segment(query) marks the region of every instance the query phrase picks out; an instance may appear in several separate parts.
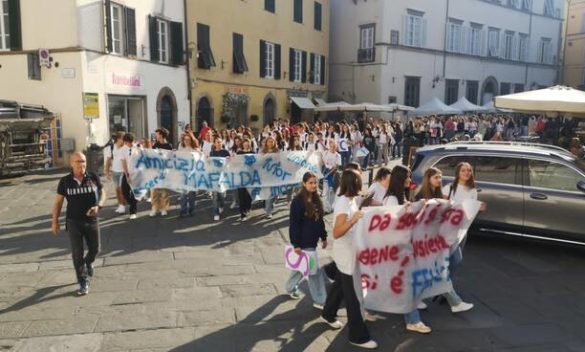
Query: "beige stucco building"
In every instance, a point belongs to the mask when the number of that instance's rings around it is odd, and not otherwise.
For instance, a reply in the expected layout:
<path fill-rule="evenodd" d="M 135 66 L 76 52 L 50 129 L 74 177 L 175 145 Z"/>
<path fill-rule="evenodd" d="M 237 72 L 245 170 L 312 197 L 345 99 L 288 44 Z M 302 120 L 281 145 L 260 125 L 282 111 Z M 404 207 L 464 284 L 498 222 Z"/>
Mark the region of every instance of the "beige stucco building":
<path fill-rule="evenodd" d="M 27 0 L 0 1 L 0 12 L 9 15 L 0 17 L 10 22 L 0 29 L 0 99 L 15 100 L 22 103 L 39 104 L 58 114 L 62 128 L 60 138 L 73 138 L 77 150 L 83 149 L 90 143 L 104 144 L 112 133 L 121 130 L 132 132 L 137 138 L 150 137 L 159 126 L 170 129 L 174 142 L 181 127 L 189 121 L 188 85 L 185 55 L 184 5 L 182 0 L 53 0 L 49 1 Z M 84 95 L 92 97 L 94 104 L 88 98 L 84 110 Z"/>
<path fill-rule="evenodd" d="M 325 98 L 327 89 L 329 34 L 329 0 L 259 0 L 237 1 L 191 0 L 187 2 L 188 34 L 188 50 L 190 57 L 190 76 L 192 92 L 193 122 L 199 127 L 204 120 L 216 128 L 246 124 L 258 128 L 278 117 L 288 117 L 295 121 L 313 118 L 312 110 L 303 108 L 311 107 L 314 98 Z"/>
<path fill-rule="evenodd" d="M 585 0 L 570 0 L 568 8 L 567 23 L 565 43 L 564 53 L 563 82 L 566 85 L 581 89 L 585 89 Z"/>

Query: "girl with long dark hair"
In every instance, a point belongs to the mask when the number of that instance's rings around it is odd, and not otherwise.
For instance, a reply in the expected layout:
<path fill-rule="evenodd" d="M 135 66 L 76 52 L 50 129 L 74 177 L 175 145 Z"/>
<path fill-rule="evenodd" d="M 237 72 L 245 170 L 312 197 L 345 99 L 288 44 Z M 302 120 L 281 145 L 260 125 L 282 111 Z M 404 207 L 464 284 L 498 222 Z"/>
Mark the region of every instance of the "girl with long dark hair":
<path fill-rule="evenodd" d="M 299 254 L 303 251 L 315 252 L 319 241 L 321 240 L 323 249 L 327 247 L 327 232 L 325 228 L 323 205 L 318 193 L 318 181 L 316 175 L 310 172 L 306 172 L 303 176 L 303 181 L 301 189 L 291 203 L 290 210 L 290 220 L 289 231 L 290 241 L 296 253 Z M 309 275 L 308 280 L 309 291 L 313 300 L 313 306 L 322 310 L 326 299 L 326 293 L 325 282 L 322 269 L 318 269 L 314 275 Z M 302 280 L 302 274 L 298 271 L 292 271 L 289 279 L 286 284 L 286 290 L 292 299 L 300 299 L 298 287 Z"/>
<path fill-rule="evenodd" d="M 392 206 L 403 205 L 408 202 L 410 194 L 411 176 L 411 172 L 409 168 L 401 165 L 398 165 L 393 168 L 387 195 L 384 201 L 384 206 Z M 433 330 L 421 321 L 419 310 L 415 308 L 413 311 L 404 315 L 407 330 L 424 334 L 430 333 Z"/>
<path fill-rule="evenodd" d="M 357 346 L 370 349 L 377 348 L 377 343 L 371 339 L 363 318 L 361 308 L 354 287 L 354 275 L 359 278 L 359 273 L 356 269 L 356 259 L 353 253 L 353 241 L 356 231 L 355 224 L 363 217 L 363 213 L 359 210 L 357 199 L 362 188 L 362 181 L 360 172 L 352 169 L 347 169 L 342 173 L 340 190 L 335 204 L 333 233 L 334 241 L 332 255 L 338 269 L 335 275 L 335 279 L 329 290 L 321 318 L 333 328 L 340 329 L 343 325 L 336 318 L 342 300 L 344 299 L 348 318 L 349 342 Z"/>

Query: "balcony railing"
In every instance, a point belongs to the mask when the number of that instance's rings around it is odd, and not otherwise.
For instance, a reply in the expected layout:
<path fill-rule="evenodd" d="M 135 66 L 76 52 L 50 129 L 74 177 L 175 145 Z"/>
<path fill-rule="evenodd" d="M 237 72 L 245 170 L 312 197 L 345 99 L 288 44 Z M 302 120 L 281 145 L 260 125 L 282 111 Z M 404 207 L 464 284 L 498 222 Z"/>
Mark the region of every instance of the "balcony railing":
<path fill-rule="evenodd" d="M 363 63 L 374 62 L 375 60 L 375 48 L 369 48 L 365 49 L 358 49 L 358 54 L 357 52 L 358 58 L 358 63 Z"/>

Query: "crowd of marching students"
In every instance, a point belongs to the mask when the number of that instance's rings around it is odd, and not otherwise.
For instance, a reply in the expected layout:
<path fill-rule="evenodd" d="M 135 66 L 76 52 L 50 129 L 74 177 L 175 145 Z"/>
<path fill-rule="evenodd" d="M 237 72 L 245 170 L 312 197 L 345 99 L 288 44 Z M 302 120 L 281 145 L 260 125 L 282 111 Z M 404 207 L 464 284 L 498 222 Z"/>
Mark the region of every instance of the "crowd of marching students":
<path fill-rule="evenodd" d="M 337 318 L 337 311 L 344 300 L 347 313 L 348 337 L 351 344 L 368 349 L 376 349 L 378 345 L 371 337 L 365 321 L 375 321 L 377 317 L 368 313 L 361 305 L 361 292 L 356 292 L 354 282 L 361 278 L 353 252 L 353 238 L 356 234 L 355 225 L 363 215 L 361 208 L 365 206 L 390 206 L 407 204 L 412 200 L 448 199 L 454 202 L 461 202 L 466 199 L 478 199 L 471 165 L 464 162 L 456 166 L 454 183 L 442 186 L 442 172 L 434 167 L 426 170 L 421 188 L 415 196 L 411 195 L 411 172 L 409 168 L 401 165 L 395 166 L 392 171 L 385 167 L 378 169 L 374 182 L 366 192 L 362 188 L 362 176 L 358 163 L 349 163 L 344 170 L 335 196 L 332 233 L 333 237 L 332 262 L 308 277 L 308 287 L 315 308 L 322 310 L 321 320 L 334 329 L 340 329 L 344 326 Z M 305 173 L 302 188 L 292 202 L 290 213 L 290 241 L 296 252 L 307 251 L 315 251 L 320 240 L 322 248 L 328 248 L 327 234 L 324 221 L 325 207 L 318 191 L 316 174 Z M 406 330 L 424 334 L 430 333 L 432 329 L 422 321 L 419 309 L 427 309 L 427 303 L 421 302 L 417 308 L 404 316 Z M 464 302 L 454 289 L 441 297 L 448 302 L 452 313 L 460 313 L 473 309 L 473 304 Z M 452 275 L 463 259 L 464 241 L 450 249 L 449 269 Z M 286 284 L 286 289 L 292 299 L 300 298 L 299 285 L 302 279 L 298 272 L 292 272 Z M 481 203 L 481 211 L 486 209 L 485 203 Z M 332 281 L 327 290 L 328 281 Z"/>

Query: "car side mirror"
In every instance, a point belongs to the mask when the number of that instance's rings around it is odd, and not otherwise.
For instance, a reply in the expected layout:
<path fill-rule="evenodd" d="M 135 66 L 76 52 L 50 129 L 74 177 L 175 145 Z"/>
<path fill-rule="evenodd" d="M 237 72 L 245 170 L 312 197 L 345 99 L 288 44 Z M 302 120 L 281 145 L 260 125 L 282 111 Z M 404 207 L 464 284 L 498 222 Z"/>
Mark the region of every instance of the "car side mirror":
<path fill-rule="evenodd" d="M 579 181 L 577 184 L 577 188 L 583 192 L 585 193 L 585 181 Z"/>

